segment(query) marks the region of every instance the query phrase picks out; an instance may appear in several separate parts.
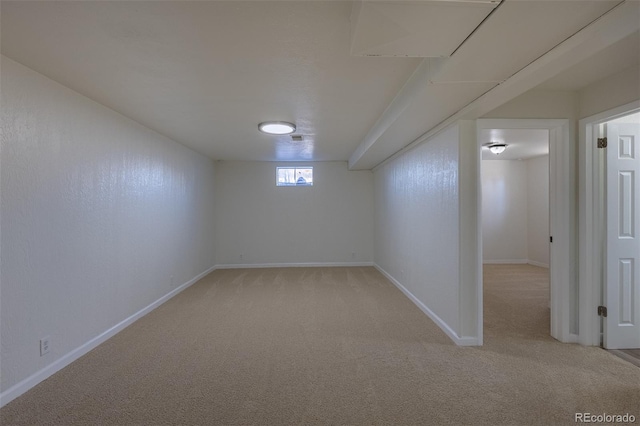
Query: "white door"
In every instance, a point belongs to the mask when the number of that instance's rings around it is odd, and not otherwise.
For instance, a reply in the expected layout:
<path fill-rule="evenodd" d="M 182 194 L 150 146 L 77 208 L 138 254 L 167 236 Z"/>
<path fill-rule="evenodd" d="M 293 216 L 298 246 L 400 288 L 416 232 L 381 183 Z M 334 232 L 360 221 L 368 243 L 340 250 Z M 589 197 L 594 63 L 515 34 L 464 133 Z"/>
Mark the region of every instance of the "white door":
<path fill-rule="evenodd" d="M 605 305 L 607 309 L 607 316 L 604 320 L 604 347 L 610 349 L 619 349 L 640 348 L 640 161 L 640 124 L 620 124 L 608 123 L 606 129 L 608 144 L 607 149 L 607 169 L 606 178 L 607 204 L 606 211 L 607 221 Z"/>

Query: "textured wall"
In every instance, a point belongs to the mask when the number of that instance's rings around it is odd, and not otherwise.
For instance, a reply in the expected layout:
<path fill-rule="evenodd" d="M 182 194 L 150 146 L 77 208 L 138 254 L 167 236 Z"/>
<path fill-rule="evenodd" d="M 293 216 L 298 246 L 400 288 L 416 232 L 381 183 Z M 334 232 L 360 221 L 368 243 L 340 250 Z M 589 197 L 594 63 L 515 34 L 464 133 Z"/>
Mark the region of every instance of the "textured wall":
<path fill-rule="evenodd" d="M 525 263 L 528 258 L 527 166 L 526 161 L 509 160 L 484 160 L 482 164 L 482 215 L 483 259 L 485 263 L 520 262 Z"/>
<path fill-rule="evenodd" d="M 454 331 L 459 331 L 459 297 L 460 283 L 459 240 L 459 126 L 452 126 L 425 143 L 384 165 L 375 171 L 375 262 L 401 284 Z"/>
<path fill-rule="evenodd" d="M 3 391 L 93 338 L 190 279 L 214 265 L 214 166 L 210 160 L 4 57 L 1 76 L 2 128 L 1 187 L 1 387 Z M 53 350 L 42 358 L 39 354 L 39 338 L 51 335 Z"/>
<path fill-rule="evenodd" d="M 222 264 L 313 263 L 334 263 L 371 262 L 373 258 L 373 174 L 369 171 L 349 171 L 345 162 L 291 163 L 248 162 L 218 162 L 216 166 L 217 198 L 217 263 Z M 297 164 L 314 166 L 314 185 L 310 187 L 275 187 L 276 166 L 293 166 Z"/>

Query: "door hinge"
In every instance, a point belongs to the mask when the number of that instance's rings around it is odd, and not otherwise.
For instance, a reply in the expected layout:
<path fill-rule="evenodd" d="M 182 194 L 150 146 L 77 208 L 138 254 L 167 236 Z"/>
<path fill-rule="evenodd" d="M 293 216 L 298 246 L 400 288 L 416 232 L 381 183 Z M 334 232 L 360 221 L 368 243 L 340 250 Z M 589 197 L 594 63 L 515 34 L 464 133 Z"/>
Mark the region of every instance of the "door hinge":
<path fill-rule="evenodd" d="M 607 308 L 604 306 L 598 306 L 597 311 L 598 315 L 603 317 L 607 317 Z"/>
<path fill-rule="evenodd" d="M 550 236 L 550 243 L 553 243 L 553 238 L 554 237 Z"/>
<path fill-rule="evenodd" d="M 604 138 L 598 138 L 597 141 L 597 148 L 606 148 L 608 143 L 607 137 L 602 137 Z"/>

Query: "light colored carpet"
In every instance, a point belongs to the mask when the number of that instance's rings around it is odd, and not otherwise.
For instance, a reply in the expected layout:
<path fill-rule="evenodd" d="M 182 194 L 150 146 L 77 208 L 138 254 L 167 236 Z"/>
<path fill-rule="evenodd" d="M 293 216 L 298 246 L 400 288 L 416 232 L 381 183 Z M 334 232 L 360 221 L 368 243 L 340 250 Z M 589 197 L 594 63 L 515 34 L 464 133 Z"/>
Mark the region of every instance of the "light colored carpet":
<path fill-rule="evenodd" d="M 457 347 L 399 291 L 373 268 L 315 268 L 218 270 L 66 368 L 0 410 L 1 425 L 164 425 L 309 424 L 468 425 L 573 424 L 574 412 L 640 414 L 640 369 L 598 348 L 558 343 L 548 336 L 548 321 L 546 270 L 530 266 L 486 266 L 485 346 L 481 348 Z"/>

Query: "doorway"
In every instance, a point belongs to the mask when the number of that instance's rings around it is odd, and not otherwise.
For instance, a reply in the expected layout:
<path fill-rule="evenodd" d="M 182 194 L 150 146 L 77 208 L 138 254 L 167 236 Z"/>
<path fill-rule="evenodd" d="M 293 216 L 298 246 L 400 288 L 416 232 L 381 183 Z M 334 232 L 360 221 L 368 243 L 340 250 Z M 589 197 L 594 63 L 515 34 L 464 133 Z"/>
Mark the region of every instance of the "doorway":
<path fill-rule="evenodd" d="M 571 311 L 571 293 L 577 293 L 576 281 L 572 279 L 570 264 L 571 252 L 576 249 L 571 243 L 573 235 L 570 217 L 571 202 L 570 178 L 571 174 L 569 132 L 569 120 L 563 119 L 479 119 L 477 123 L 478 157 L 482 158 L 484 140 L 482 134 L 493 129 L 508 130 L 543 130 L 548 134 L 549 170 L 549 235 L 553 240 L 549 247 L 549 269 L 550 335 L 562 342 L 577 342 L 576 324 L 572 324 L 571 317 L 578 318 Z M 483 193 L 481 179 L 478 181 L 478 224 L 483 224 Z M 484 237 L 482 227 L 479 226 L 480 252 L 478 264 L 482 265 L 484 259 L 482 246 Z M 483 326 L 483 299 L 479 296 L 479 332 Z M 484 286 L 481 269 L 479 275 L 479 295 L 483 294 Z M 480 161 L 480 175 L 482 175 L 483 161 Z"/>
<path fill-rule="evenodd" d="M 640 223 L 640 101 L 585 119 L 581 121 L 582 140 L 580 156 L 585 172 L 580 175 L 581 198 L 580 242 L 585 248 L 580 270 L 582 299 L 580 308 L 581 344 L 600 345 L 607 349 L 640 349 Z"/>
<path fill-rule="evenodd" d="M 550 297 L 549 274 L 550 261 L 549 200 L 549 129 L 483 129 L 480 133 L 482 148 L 481 180 L 482 184 L 482 214 L 484 317 L 484 336 L 497 336 L 512 335 L 521 338 L 538 338 L 550 335 Z"/>

